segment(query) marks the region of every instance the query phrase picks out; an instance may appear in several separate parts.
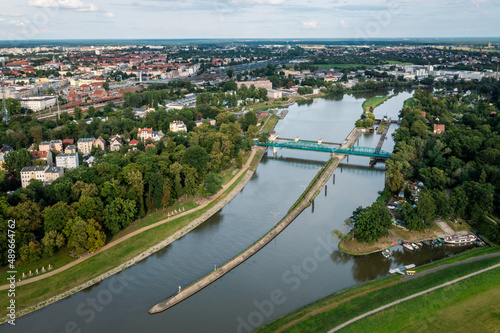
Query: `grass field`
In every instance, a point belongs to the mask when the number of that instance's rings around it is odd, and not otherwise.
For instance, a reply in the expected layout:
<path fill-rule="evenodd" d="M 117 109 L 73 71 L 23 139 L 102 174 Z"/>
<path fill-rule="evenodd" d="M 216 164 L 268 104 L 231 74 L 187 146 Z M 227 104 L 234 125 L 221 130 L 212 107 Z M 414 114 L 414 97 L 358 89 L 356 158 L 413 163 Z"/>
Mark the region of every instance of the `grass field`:
<path fill-rule="evenodd" d="M 500 297 L 500 270 L 496 269 L 478 275 L 397 305 L 362 319 L 343 328 L 339 332 L 428 332 L 496 332 L 500 326 L 500 309 L 497 304 Z"/>
<path fill-rule="evenodd" d="M 500 262 L 500 258 L 496 257 L 481 260 L 452 267 L 406 282 L 401 282 L 399 276 L 391 276 L 382 278 L 341 291 L 277 319 L 270 323 L 258 329 L 257 332 L 280 332 L 284 331 L 291 332 L 325 332 L 334 327 L 343 323 L 348 320 L 373 309 L 432 287 L 490 266 Z M 496 269 L 479 277 L 483 285 L 489 284 L 497 288 L 500 284 L 500 270 Z M 382 329 L 362 329 L 358 328 L 355 332 L 363 332 L 386 331 Z M 461 288 L 462 297 L 468 295 L 467 288 Z M 475 255 L 484 254 L 476 250 Z M 405 302 L 400 306 L 405 306 L 409 302 Z M 426 310 L 431 311 L 432 305 Z M 440 264 L 447 263 L 443 260 Z M 478 293 L 484 291 L 478 289 Z M 385 318 L 380 322 L 386 322 Z M 459 255 L 457 258 L 466 256 Z M 394 311 L 390 308 L 388 312 Z"/>
<path fill-rule="evenodd" d="M 391 95 L 389 96 L 379 96 L 368 99 L 363 102 L 362 107 L 365 112 L 367 112 L 371 106 L 374 109 L 378 106 L 385 102 L 387 100 L 395 96 L 396 95 Z"/>
<path fill-rule="evenodd" d="M 263 125 L 262 131 L 269 132 L 267 131 L 272 131 L 275 127 L 279 120 L 279 117 L 276 115 L 272 115 L 265 125 L 264 127 Z"/>
<path fill-rule="evenodd" d="M 413 108 L 415 103 L 415 98 L 413 97 L 410 98 L 404 101 L 404 103 L 403 107 L 408 107 Z"/>
<path fill-rule="evenodd" d="M 191 222 L 194 219 L 200 216 L 222 199 L 226 195 L 241 181 L 245 174 L 243 174 L 238 180 L 227 189 L 221 197 L 200 210 L 171 221 L 141 233 L 132 238 L 96 255 L 69 269 L 54 276 L 16 288 L 16 306 L 18 311 L 42 302 L 52 297 L 65 292 L 72 288 L 92 279 L 116 267 L 163 240 Z M 0 291 L 0 318 L 5 319 L 7 304 L 9 300 L 7 296 L 7 290 Z M 251 165 L 255 168 L 259 160 L 257 154 Z"/>

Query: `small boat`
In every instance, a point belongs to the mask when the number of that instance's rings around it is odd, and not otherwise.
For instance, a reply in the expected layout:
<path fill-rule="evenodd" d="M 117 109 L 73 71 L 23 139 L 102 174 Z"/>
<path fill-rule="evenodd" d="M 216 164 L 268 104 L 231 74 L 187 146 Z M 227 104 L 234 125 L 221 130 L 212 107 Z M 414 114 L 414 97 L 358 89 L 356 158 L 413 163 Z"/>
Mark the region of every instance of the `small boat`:
<path fill-rule="evenodd" d="M 403 242 L 403 247 L 409 250 L 413 250 L 414 249 L 412 245 L 411 244 L 407 242 Z"/>
<path fill-rule="evenodd" d="M 427 246 L 430 246 L 432 243 L 431 242 L 426 240 L 427 241 L 422 241 L 423 244 Z"/>
<path fill-rule="evenodd" d="M 418 242 L 416 243 L 419 247 L 423 247 L 423 246 L 422 242 Z"/>
<path fill-rule="evenodd" d="M 437 241 L 442 244 L 443 242 L 444 244 L 444 240 L 440 238 L 437 238 Z"/>
<path fill-rule="evenodd" d="M 464 244 L 469 244 L 474 243 L 477 239 L 478 238 L 474 235 L 469 234 L 467 235 L 454 235 L 444 238 L 444 242 L 448 244 L 453 244 L 457 245 Z"/>
<path fill-rule="evenodd" d="M 412 245 L 414 249 L 418 249 L 420 247 L 415 243 L 411 243 L 411 245 Z"/>
<path fill-rule="evenodd" d="M 393 254 L 387 249 L 385 250 L 384 250 L 381 252 L 384 257 L 387 258 L 391 256 Z"/>

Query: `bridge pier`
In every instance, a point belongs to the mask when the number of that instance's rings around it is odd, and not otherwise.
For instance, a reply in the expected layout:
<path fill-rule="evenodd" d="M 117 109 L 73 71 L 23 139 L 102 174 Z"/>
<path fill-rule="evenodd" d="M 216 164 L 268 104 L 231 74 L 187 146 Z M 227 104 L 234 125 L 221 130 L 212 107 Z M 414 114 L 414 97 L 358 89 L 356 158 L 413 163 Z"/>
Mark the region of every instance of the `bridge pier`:
<path fill-rule="evenodd" d="M 273 147 L 273 158 L 275 158 L 276 160 L 277 156 L 278 148 L 277 147 Z"/>

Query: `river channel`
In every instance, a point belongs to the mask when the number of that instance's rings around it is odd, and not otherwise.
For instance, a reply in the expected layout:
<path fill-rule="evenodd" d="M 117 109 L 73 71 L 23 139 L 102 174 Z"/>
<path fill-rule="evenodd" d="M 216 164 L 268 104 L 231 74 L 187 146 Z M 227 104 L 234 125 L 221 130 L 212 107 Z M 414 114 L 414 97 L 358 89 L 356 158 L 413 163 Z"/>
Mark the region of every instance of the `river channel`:
<path fill-rule="evenodd" d="M 247 332 L 273 319 L 344 288 L 388 274 L 389 268 L 413 263 L 419 265 L 463 250 L 451 247 L 425 247 L 411 253 L 395 246 L 392 258 L 386 259 L 379 253 L 356 257 L 343 254 L 337 250 L 337 241 L 330 236 L 333 229 L 341 229 L 344 221 L 356 207 L 370 205 L 384 186 L 384 163 L 379 163 L 373 169 L 368 168 L 369 158 L 352 156 L 343 162 L 315 200 L 314 205 L 305 210 L 297 219 L 274 240 L 247 261 L 208 287 L 174 307 L 160 314 L 151 315 L 147 312 L 153 305 L 177 292 L 179 286 L 187 286 L 246 249 L 283 217 L 328 158 L 328 154 L 312 152 L 280 150 L 275 160 L 271 150 L 268 156 L 264 156 L 253 177 L 240 194 L 209 220 L 169 246 L 126 270 L 94 286 L 47 307 L 18 319 L 15 327 L 0 325 L 0 332 L 243 332 Z M 361 105 L 367 96 L 346 96 L 340 99 L 317 99 L 307 104 L 290 106 L 288 115 L 278 123 L 276 130 L 281 137 L 340 142 L 348 135 L 362 111 Z M 403 92 L 376 108 L 376 118 L 386 115 L 396 119 L 405 99 L 411 97 L 411 93 Z M 359 145 L 375 147 L 379 139 L 378 134 L 360 136 Z M 382 150 L 392 151 L 394 144 L 390 135 L 398 125 L 393 124 Z"/>

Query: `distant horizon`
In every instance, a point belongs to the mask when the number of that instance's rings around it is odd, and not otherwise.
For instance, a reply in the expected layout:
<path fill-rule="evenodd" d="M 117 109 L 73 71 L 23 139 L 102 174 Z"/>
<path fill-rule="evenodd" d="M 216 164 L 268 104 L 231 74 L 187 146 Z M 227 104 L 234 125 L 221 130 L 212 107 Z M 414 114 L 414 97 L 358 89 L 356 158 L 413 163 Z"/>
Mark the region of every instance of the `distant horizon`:
<path fill-rule="evenodd" d="M 194 43 L 198 42 L 205 43 L 236 43 L 238 44 L 248 42 L 256 43 L 260 42 L 269 44 L 274 42 L 295 44 L 308 43 L 306 44 L 324 43 L 334 45 L 336 41 L 342 43 L 337 45 L 363 45 L 369 44 L 378 45 L 387 45 L 398 46 L 395 44 L 413 44 L 417 45 L 440 44 L 455 44 L 459 42 L 465 42 L 474 44 L 483 43 L 500 43 L 500 37 L 417 37 L 409 38 L 395 37 L 373 38 L 362 39 L 350 38 L 213 38 L 207 37 L 205 38 L 86 38 L 72 39 L 64 38 L 58 39 L 54 38 L 25 40 L 0 40 L 0 48 L 37 46 L 66 46 L 64 45 L 72 46 L 76 45 L 81 46 L 95 46 L 93 44 L 98 47 L 112 44 L 121 45 L 140 44 L 138 45 L 177 43 L 185 42 Z"/>

